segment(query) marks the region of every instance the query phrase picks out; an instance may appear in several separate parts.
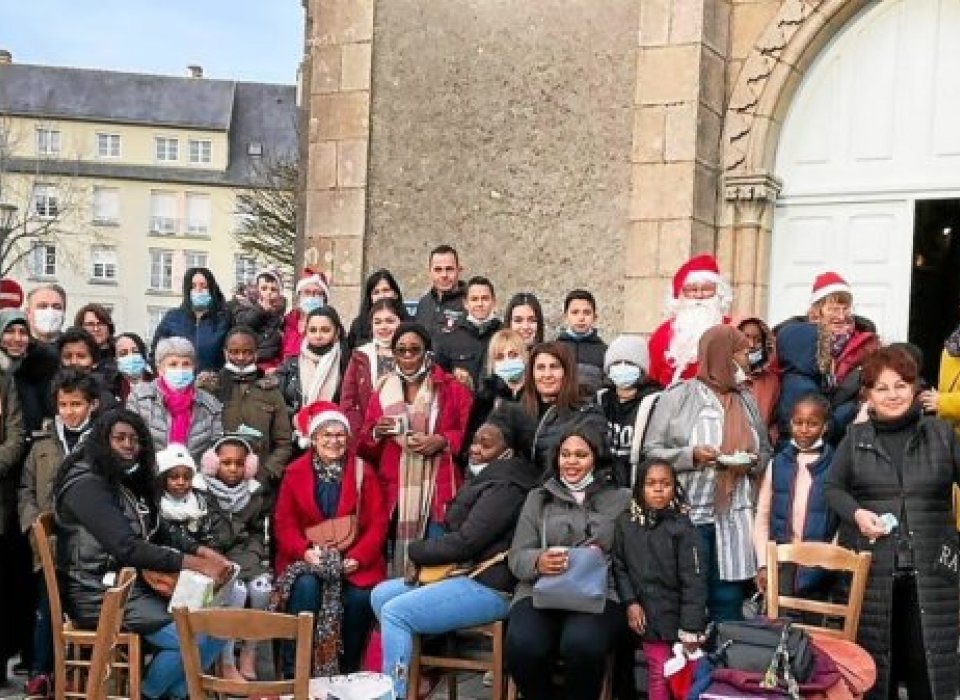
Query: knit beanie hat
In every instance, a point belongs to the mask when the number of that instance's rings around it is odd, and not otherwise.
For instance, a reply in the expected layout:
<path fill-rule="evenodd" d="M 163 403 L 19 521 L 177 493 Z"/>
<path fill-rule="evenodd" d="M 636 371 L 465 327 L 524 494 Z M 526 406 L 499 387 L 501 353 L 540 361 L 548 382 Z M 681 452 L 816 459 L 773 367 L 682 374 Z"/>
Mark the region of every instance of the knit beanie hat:
<path fill-rule="evenodd" d="M 187 448 L 183 444 L 171 443 L 168 446 L 156 453 L 157 473 L 161 477 L 174 468 L 183 466 L 191 470 L 193 477 L 192 482 L 194 487 L 202 490 L 206 489 L 206 484 L 197 468 L 196 462 Z"/>
<path fill-rule="evenodd" d="M 628 362 L 640 367 L 645 374 L 648 372 L 650 363 L 648 345 L 639 335 L 621 335 L 611 342 L 606 351 L 604 358 L 604 372 L 608 373 L 612 365 L 618 362 Z"/>

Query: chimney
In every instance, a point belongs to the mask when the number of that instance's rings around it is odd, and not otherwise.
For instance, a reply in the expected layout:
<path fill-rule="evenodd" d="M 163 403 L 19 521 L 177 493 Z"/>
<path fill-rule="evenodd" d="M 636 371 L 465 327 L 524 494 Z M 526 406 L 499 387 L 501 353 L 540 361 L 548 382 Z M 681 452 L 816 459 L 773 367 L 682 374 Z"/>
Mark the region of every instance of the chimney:
<path fill-rule="evenodd" d="M 8 65 L 12 64 L 12 53 L 8 50 L 4 49 L 0 49 L 0 65 Z"/>
<path fill-rule="evenodd" d="M 188 77 L 193 78 L 203 78 L 203 70 L 202 66 L 195 64 L 187 65 Z"/>

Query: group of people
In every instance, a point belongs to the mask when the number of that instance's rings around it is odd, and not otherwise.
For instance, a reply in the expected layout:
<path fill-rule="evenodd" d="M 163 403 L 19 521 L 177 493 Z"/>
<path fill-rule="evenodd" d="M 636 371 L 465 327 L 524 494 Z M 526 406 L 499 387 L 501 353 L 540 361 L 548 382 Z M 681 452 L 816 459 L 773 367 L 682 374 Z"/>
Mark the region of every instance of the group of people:
<path fill-rule="evenodd" d="M 141 570 L 123 620 L 152 650 L 141 691 L 148 698 L 185 696 L 177 638 L 161 582 L 188 569 L 231 584 L 227 605 L 315 614 L 314 668 L 323 673 L 352 672 L 374 657 L 405 698 L 413 638 L 506 619 L 506 665 L 524 699 L 597 697 L 610 667 L 617 698 L 633 697 L 634 650 L 643 647 L 651 699 L 670 698 L 664 668 L 677 642 L 690 652 L 707 643 L 708 622 L 741 619 L 746 599 L 766 589 L 766 542 L 831 541 L 873 555 L 858 641 L 876 658 L 879 674 L 871 698 L 895 697 L 902 682 L 912 698 L 952 698 L 957 693 L 960 616 L 954 486 L 960 484 L 960 330 L 944 344 L 940 387 L 921 390 L 917 349 L 905 344 L 882 345 L 870 321 L 853 314 L 852 288 L 835 272 L 816 277 L 807 312 L 772 329 L 759 317 L 730 318 L 732 292 L 711 256 L 695 256 L 676 271 L 664 323 L 648 339 L 622 334 L 608 345 L 598 336 L 596 300 L 588 290 L 571 290 L 563 301 L 564 327 L 549 335 L 540 301 L 532 292 L 513 295 L 499 319 L 494 284 L 483 276 L 461 282 L 457 251 L 440 245 L 429 256 L 431 287 L 408 316 L 397 280 L 382 269 L 367 278 L 356 319 L 345 329 L 324 276 L 307 269 L 293 287 L 294 308 L 286 309 L 283 275 L 271 268 L 258 272 L 254 288 L 226 300 L 210 271 L 196 267 L 185 273 L 182 304 L 165 315 L 149 345 L 135 333 L 117 333 L 107 309 L 90 303 L 63 330 L 66 292 L 44 285 L 0 313 L 0 535 L 5 565 L 0 571 L 0 661 L 19 652 L 32 694 L 49 694 L 52 656 L 48 607 L 27 533 L 40 511 L 54 510 L 63 606 L 79 626 L 95 626 L 104 592 L 123 565 Z M 564 574 L 587 549 L 609 568 L 606 601 L 590 611 L 542 603 L 539 583 Z M 238 631 L 238 640 L 204 639 L 199 647 L 204 665 L 220 660 L 224 676 L 256 678 L 257 648 Z M 821 570 L 802 570 L 780 579 L 789 591 L 826 600 L 842 594 L 843 583 Z M 279 660 L 282 673 L 293 674 L 294 652 L 286 645 Z"/>

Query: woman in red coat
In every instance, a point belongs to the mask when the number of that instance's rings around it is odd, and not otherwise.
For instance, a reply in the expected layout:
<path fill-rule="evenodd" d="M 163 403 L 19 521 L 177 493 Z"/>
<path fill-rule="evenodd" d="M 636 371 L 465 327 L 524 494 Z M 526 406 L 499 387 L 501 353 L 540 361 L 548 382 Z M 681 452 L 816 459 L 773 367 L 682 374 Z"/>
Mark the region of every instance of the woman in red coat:
<path fill-rule="evenodd" d="M 408 562 L 407 548 L 414 540 L 441 534 L 446 506 L 453 498 L 462 481 L 462 476 L 452 457 L 461 449 L 472 403 L 471 394 L 461 383 L 432 363 L 430 356 L 431 340 L 428 331 L 420 324 L 405 322 L 400 324 L 391 342 L 396 369 L 384 377 L 370 398 L 358 446 L 359 453 L 377 464 L 379 476 L 384 485 L 387 511 L 397 522 L 390 570 L 394 576 L 403 575 Z"/>
<path fill-rule="evenodd" d="M 320 614 L 331 559 L 341 563 L 340 581 L 343 607 L 341 672 L 352 672 L 359 669 L 365 644 L 373 619 L 370 598 L 371 589 L 386 577 L 383 549 L 387 528 L 382 487 L 373 470 L 348 449 L 349 423 L 337 406 L 328 402 L 314 402 L 297 413 L 296 422 L 301 435 L 309 435 L 309 450 L 289 464 L 284 473 L 274 513 L 274 525 L 277 549 L 275 567 L 278 580 L 295 575 L 286 597 L 288 613 L 295 614 L 304 611 Z M 307 529 L 326 520 L 358 514 L 358 534 L 353 545 L 340 555 L 331 556 L 313 544 L 305 533 Z M 286 645 L 283 652 L 284 674 L 293 677 L 293 645 Z"/>

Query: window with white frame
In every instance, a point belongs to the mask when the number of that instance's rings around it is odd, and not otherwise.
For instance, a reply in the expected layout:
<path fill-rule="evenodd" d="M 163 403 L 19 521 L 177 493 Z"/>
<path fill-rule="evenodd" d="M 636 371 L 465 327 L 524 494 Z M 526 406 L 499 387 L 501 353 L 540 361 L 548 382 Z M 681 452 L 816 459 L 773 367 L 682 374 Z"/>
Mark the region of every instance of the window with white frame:
<path fill-rule="evenodd" d="M 257 269 L 256 260 L 252 257 L 239 254 L 234 254 L 235 274 L 235 286 L 245 285 L 254 281 Z"/>
<path fill-rule="evenodd" d="M 151 233 L 166 235 L 171 235 L 177 233 L 177 198 L 175 193 L 167 191 L 151 190 L 150 229 Z"/>
<path fill-rule="evenodd" d="M 179 142 L 177 138 L 167 137 L 155 137 L 155 157 L 158 162 L 174 162 L 179 160 Z"/>
<path fill-rule="evenodd" d="M 188 143 L 189 157 L 190 164 L 207 164 L 211 163 L 212 157 L 212 141 L 204 139 L 190 139 Z"/>
<path fill-rule="evenodd" d="M 33 189 L 33 194 L 34 210 L 36 215 L 41 218 L 50 219 L 57 217 L 59 213 L 59 194 L 56 186 L 51 184 L 36 184 Z"/>
<path fill-rule="evenodd" d="M 93 195 L 92 210 L 94 223 L 109 224 L 114 224 L 118 222 L 119 218 L 119 208 L 120 192 L 118 188 L 98 187 L 93 187 Z"/>
<path fill-rule="evenodd" d="M 57 272 L 57 255 L 55 246 L 51 244 L 36 244 L 31 250 L 29 258 L 31 275 L 35 277 L 55 277 Z"/>
<path fill-rule="evenodd" d="M 161 291 L 168 291 L 172 290 L 173 280 L 173 251 L 152 249 L 150 252 L 150 266 L 149 285 L 150 289 Z"/>
<path fill-rule="evenodd" d="M 199 235 L 204 235 L 208 233 L 210 224 L 210 216 L 211 208 L 209 195 L 194 193 L 186 193 L 186 232 L 190 234 Z"/>
<path fill-rule="evenodd" d="M 186 270 L 193 267 L 208 267 L 208 253 L 203 251 L 192 251 L 188 250 L 184 252 L 184 266 Z"/>
<path fill-rule="evenodd" d="M 61 134 L 59 130 L 49 128 L 39 127 L 36 130 L 36 146 L 37 154 L 43 156 L 48 156 L 59 155 L 61 148 Z"/>
<path fill-rule="evenodd" d="M 94 247 L 91 251 L 91 278 L 100 281 L 115 282 L 117 279 L 117 253 L 115 248 L 109 247 Z"/>
<path fill-rule="evenodd" d="M 153 336 L 163 317 L 170 309 L 166 307 L 148 306 L 147 309 L 147 318 L 148 326 L 145 338 L 149 341 Z"/>
<path fill-rule="evenodd" d="M 109 133 L 96 133 L 97 145 L 97 154 L 99 158 L 119 158 L 121 154 L 121 138 L 119 134 Z"/>

